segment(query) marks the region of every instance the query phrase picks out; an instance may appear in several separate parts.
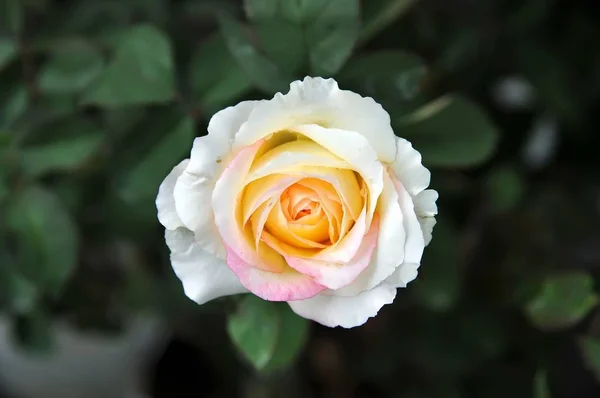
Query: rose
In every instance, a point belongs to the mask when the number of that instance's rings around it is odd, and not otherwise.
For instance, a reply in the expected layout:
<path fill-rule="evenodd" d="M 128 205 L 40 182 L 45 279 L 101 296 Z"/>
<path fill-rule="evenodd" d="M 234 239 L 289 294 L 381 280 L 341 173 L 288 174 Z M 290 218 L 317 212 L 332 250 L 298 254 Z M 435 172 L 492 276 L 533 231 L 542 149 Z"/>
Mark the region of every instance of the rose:
<path fill-rule="evenodd" d="M 362 324 L 395 298 L 396 290 L 416 278 L 424 247 L 429 243 L 437 212 L 437 192 L 429 189 L 430 173 L 421 163 L 421 156 L 407 140 L 395 136 L 387 112 L 372 99 L 339 88 L 334 79 L 308 78 L 291 83 L 289 94 L 277 94 L 270 101 L 247 101 L 219 112 L 210 119 L 207 136 L 195 139 L 190 157 L 175 167 L 161 185 L 156 202 L 159 220 L 166 228 L 166 241 L 171 251 L 171 263 L 188 297 L 200 304 L 221 296 L 250 292 L 266 300 L 287 302 L 295 313 L 328 326 L 354 327 Z"/>

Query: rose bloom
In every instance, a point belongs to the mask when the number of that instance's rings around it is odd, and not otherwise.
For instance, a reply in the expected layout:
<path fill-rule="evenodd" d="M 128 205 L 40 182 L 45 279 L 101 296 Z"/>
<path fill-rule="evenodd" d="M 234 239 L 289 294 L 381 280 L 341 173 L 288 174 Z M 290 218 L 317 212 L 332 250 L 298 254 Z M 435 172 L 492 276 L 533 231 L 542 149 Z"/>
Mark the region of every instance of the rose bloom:
<path fill-rule="evenodd" d="M 190 157 L 175 167 L 161 185 L 156 202 L 159 220 L 166 229 L 166 241 L 171 251 L 171 263 L 188 297 L 200 304 L 222 296 L 249 292 L 269 301 L 286 301 L 296 314 L 328 326 L 354 327 L 362 324 L 395 298 L 397 288 L 403 287 L 416 278 L 424 248 L 429 243 L 437 212 L 437 191 L 427 189 L 431 174 L 422 164 L 420 155 L 407 140 L 395 136 L 388 113 L 372 99 L 339 88 L 334 79 L 308 78 L 292 83 L 287 94 L 277 93 L 272 100 L 242 102 L 216 113 L 210 121 L 207 135 L 194 141 Z"/>

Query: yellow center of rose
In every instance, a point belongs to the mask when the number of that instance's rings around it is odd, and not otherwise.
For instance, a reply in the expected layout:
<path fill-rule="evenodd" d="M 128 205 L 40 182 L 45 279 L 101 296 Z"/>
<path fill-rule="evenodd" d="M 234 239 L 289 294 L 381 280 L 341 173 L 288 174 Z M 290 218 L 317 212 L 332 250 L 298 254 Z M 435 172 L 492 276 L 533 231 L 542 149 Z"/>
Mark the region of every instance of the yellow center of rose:
<path fill-rule="evenodd" d="M 367 203 L 367 190 L 361 177 L 344 161 L 314 142 L 286 132 L 275 135 L 264 143 L 257 155 L 249 172 L 249 180 L 238 201 L 240 221 L 245 236 L 253 244 L 260 255 L 271 260 L 261 264 L 261 268 L 273 272 L 283 272 L 287 266 L 282 256 L 313 257 L 322 251 L 333 248 L 341 242 L 358 220 Z"/>

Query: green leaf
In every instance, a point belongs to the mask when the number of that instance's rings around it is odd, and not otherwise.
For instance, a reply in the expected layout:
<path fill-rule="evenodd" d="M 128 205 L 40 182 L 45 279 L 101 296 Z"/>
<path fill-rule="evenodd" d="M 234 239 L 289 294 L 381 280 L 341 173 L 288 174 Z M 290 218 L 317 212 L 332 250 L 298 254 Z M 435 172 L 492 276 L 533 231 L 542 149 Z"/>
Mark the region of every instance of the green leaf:
<path fill-rule="evenodd" d="M 227 328 L 229 335 L 237 348 L 256 369 L 265 372 L 272 372 L 290 366 L 293 362 L 303 347 L 306 341 L 308 332 L 308 321 L 296 315 L 286 304 L 269 302 L 252 295 L 247 295 L 241 302 L 237 312 L 229 316 Z"/>
<path fill-rule="evenodd" d="M 28 92 L 25 86 L 20 84 L 16 84 L 10 93 L 5 103 L 0 108 L 0 128 L 10 128 L 23 116 L 27 109 L 29 102 Z"/>
<path fill-rule="evenodd" d="M 271 359 L 265 367 L 264 371 L 275 371 L 290 366 L 304 347 L 308 337 L 309 327 L 309 322 L 304 318 L 300 317 L 292 311 L 290 307 L 286 304 L 278 304 L 280 319 L 280 328 L 277 343 Z"/>
<path fill-rule="evenodd" d="M 233 342 L 251 364 L 259 370 L 264 369 L 272 359 L 277 345 L 278 333 L 280 326 L 280 318 L 275 304 L 261 299 L 256 296 L 249 294 L 241 302 L 237 312 L 229 316 L 227 327 L 228 332 Z"/>
<path fill-rule="evenodd" d="M 250 20 L 255 21 L 267 18 L 273 18 L 278 12 L 281 0 L 244 0 L 244 6 L 246 14 Z"/>
<path fill-rule="evenodd" d="M 250 41 L 241 24 L 226 13 L 219 14 L 219 21 L 221 32 L 229 50 L 245 73 L 255 86 L 266 93 L 273 94 L 273 93 L 285 91 L 292 80 L 292 76 L 287 76 L 271 61 L 266 57 L 258 52 L 256 48 Z"/>
<path fill-rule="evenodd" d="M 315 76 L 332 76 L 339 71 L 350 56 L 358 38 L 359 28 L 359 10 L 360 6 L 358 0 L 329 0 L 317 14 L 316 19 L 307 25 L 307 39 L 311 71 Z M 318 0 L 313 0 L 313 2 L 324 3 Z"/>
<path fill-rule="evenodd" d="M 453 308 L 460 296 L 462 285 L 462 261 L 459 251 L 458 233 L 447 221 L 438 217 L 437 223 L 433 231 L 433 239 L 424 254 L 423 261 L 423 266 L 418 279 L 411 283 L 409 288 L 418 304 L 431 310 L 443 312 Z"/>
<path fill-rule="evenodd" d="M 191 62 L 190 73 L 191 86 L 193 90 L 194 99 L 198 101 L 205 111 L 211 114 L 241 96 L 250 89 L 251 83 L 244 71 L 230 53 L 221 35 L 216 35 L 203 43 L 195 53 Z"/>
<path fill-rule="evenodd" d="M 41 69 L 38 76 L 38 85 L 41 91 L 48 94 L 62 94 L 77 93 L 81 91 L 91 84 L 101 74 L 104 64 L 104 60 L 101 53 L 94 47 L 84 42 L 80 42 L 70 47 L 62 48 L 54 53 L 50 59 Z"/>
<path fill-rule="evenodd" d="M 584 360 L 587 365 L 588 369 L 595 375 L 596 379 L 600 381 L 600 338 L 596 337 L 585 337 L 579 340 L 579 344 Z"/>
<path fill-rule="evenodd" d="M 278 16 L 271 19 L 264 19 L 255 23 L 257 33 L 265 53 L 271 59 L 283 70 L 292 74 L 297 73 L 303 65 L 306 58 L 305 29 L 303 26 L 293 22 L 282 21 L 281 17 Z"/>
<path fill-rule="evenodd" d="M 413 54 L 399 50 L 386 50 L 364 55 L 350 60 L 338 77 L 342 84 L 355 90 L 363 95 L 372 97 L 384 106 L 387 111 L 394 117 L 398 117 L 413 111 L 425 103 L 425 96 L 422 91 L 423 83 L 428 71 L 422 59 Z"/>
<path fill-rule="evenodd" d="M 22 0 L 3 0 L 0 4 L 0 26 L 5 26 L 8 31 L 13 34 L 17 34 L 21 32 L 23 26 L 24 12 L 24 6 Z"/>
<path fill-rule="evenodd" d="M 157 27 L 146 25 L 139 25 L 130 29 L 119 41 L 113 58 L 104 71 L 97 80 L 86 92 L 83 103 L 107 107 L 115 107 L 141 104 L 167 102 L 173 99 L 175 95 L 174 76 L 174 67 L 171 46 L 167 37 Z"/>
<path fill-rule="evenodd" d="M 171 170 L 190 150 L 195 133 L 193 120 L 186 117 L 178 123 L 173 130 L 165 133 L 164 137 L 155 145 L 151 149 L 120 181 L 117 188 L 119 197 L 127 203 L 134 204 L 138 204 L 149 199 L 153 199 L 157 194 L 159 185 Z"/>
<path fill-rule="evenodd" d="M 75 169 L 81 166 L 93 155 L 97 152 L 104 140 L 104 134 L 99 131 L 91 131 L 82 136 L 50 142 L 49 144 L 26 148 L 22 152 L 22 166 L 25 173 L 30 176 L 35 177 L 51 172 L 64 171 Z"/>
<path fill-rule="evenodd" d="M 39 186 L 29 186 L 16 193 L 11 199 L 6 213 L 7 223 L 16 243 L 19 267 L 20 272 L 42 290 L 52 294 L 58 293 L 64 283 L 70 275 L 76 265 L 78 253 L 78 233 L 72 219 L 58 199 L 53 193 Z"/>
<path fill-rule="evenodd" d="M 305 15 L 297 15 L 299 10 L 289 10 L 297 2 L 283 2 L 279 0 L 244 0 L 246 14 L 255 27 L 262 47 L 267 56 L 284 70 L 291 73 L 297 72 L 303 65 L 306 55 L 306 49 L 304 33 L 305 29 L 302 23 Z"/>
<path fill-rule="evenodd" d="M 288 20 L 294 23 L 306 25 L 312 22 L 323 9 L 327 3 L 320 0 L 308 0 L 292 1 L 280 0 L 280 4 L 281 14 Z M 334 0 L 334 3 L 339 3 L 338 1 Z"/>
<path fill-rule="evenodd" d="M 570 327 L 582 320 L 598 303 L 598 296 L 594 291 L 594 280 L 589 274 L 582 272 L 572 272 L 565 274 L 547 276 L 544 280 L 541 288 L 537 295 L 527 305 L 525 309 L 528 316 L 535 325 L 544 330 L 558 330 Z"/>
<path fill-rule="evenodd" d="M 538 370 L 535 375 L 534 380 L 534 398 L 551 398 L 550 389 L 548 385 L 548 381 L 547 372 L 542 370 Z"/>
<path fill-rule="evenodd" d="M 363 4 L 363 23 L 359 38 L 359 43 L 365 43 L 370 40 L 380 32 L 392 24 L 405 14 L 417 0 L 371 0 Z"/>
<path fill-rule="evenodd" d="M 16 54 L 16 47 L 14 41 L 10 39 L 4 38 L 0 38 L 0 70 L 6 65 L 8 65 L 14 58 Z"/>
<path fill-rule="evenodd" d="M 422 155 L 424 163 L 429 166 L 460 167 L 475 166 L 488 160 L 493 154 L 496 148 L 498 140 L 498 131 L 493 123 L 479 106 L 465 98 L 453 95 L 447 95 L 428 104 L 398 121 L 395 128 L 396 134 L 409 140 Z"/>

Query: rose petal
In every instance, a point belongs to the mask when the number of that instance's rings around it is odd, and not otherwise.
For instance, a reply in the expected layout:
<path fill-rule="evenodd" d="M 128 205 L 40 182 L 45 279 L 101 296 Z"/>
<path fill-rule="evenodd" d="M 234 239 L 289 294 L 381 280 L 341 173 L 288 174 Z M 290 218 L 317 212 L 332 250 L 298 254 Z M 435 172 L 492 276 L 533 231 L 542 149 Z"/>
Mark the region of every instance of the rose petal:
<path fill-rule="evenodd" d="M 436 203 L 439 196 L 436 190 L 428 189 L 423 191 L 418 194 L 413 198 L 415 210 L 418 217 L 431 217 L 438 214 L 438 209 Z"/>
<path fill-rule="evenodd" d="M 301 166 L 315 166 L 330 167 L 342 169 L 350 169 L 353 167 L 329 151 L 316 143 L 308 140 L 295 140 L 275 147 L 256 160 L 251 169 L 247 183 L 274 173 L 281 174 L 292 171 Z"/>
<path fill-rule="evenodd" d="M 334 187 L 341 200 L 350 213 L 350 216 L 355 220 L 359 217 L 363 204 L 360 187 L 355 175 L 352 171 L 347 170 L 323 167 L 303 166 L 295 169 L 293 173 L 296 175 L 302 176 L 308 180 L 313 179 L 320 180 L 329 184 Z"/>
<path fill-rule="evenodd" d="M 231 150 L 231 139 L 259 101 L 245 101 L 235 106 L 227 108 L 219 112 L 212 117 L 208 127 L 208 135 L 195 139 L 190 159 L 185 170 L 179 177 L 173 188 L 174 203 L 181 221 L 181 226 L 185 226 L 195 233 L 197 243 L 205 250 L 223 259 L 225 258 L 225 249 L 214 223 L 214 217 L 210 204 L 215 182 L 227 163 L 226 159 Z"/>
<path fill-rule="evenodd" d="M 216 183 L 212 195 L 212 207 L 213 207 L 215 223 L 226 246 L 233 248 L 240 257 L 246 262 L 253 265 L 257 265 L 261 262 L 260 258 L 252 247 L 251 241 L 251 237 L 246 236 L 242 221 L 241 207 L 238 209 L 238 200 L 244 185 L 244 181 L 249 170 L 255 155 L 263 142 L 258 142 L 253 145 L 241 150 L 224 171 L 219 179 Z"/>
<path fill-rule="evenodd" d="M 234 147 L 240 148 L 248 145 L 274 132 L 285 130 L 293 130 L 297 126 L 303 124 L 317 124 L 331 128 L 354 131 L 363 136 L 366 142 L 370 142 L 377 153 L 376 157 L 385 162 L 393 162 L 396 152 L 394 144 L 395 136 L 391 126 L 389 114 L 377 103 L 371 98 L 365 98 L 353 92 L 339 89 L 337 82 L 332 79 L 306 77 L 305 80 L 293 82 L 290 86 L 290 91 L 286 94 L 276 94 L 273 100 L 263 103 L 256 107 L 250 115 L 248 122 L 235 137 Z"/>
<path fill-rule="evenodd" d="M 410 142 L 402 138 L 397 138 L 396 143 L 397 151 L 395 160 L 390 165 L 396 177 L 404 186 L 411 196 L 415 196 L 429 186 L 431 177 L 431 173 L 422 164 L 422 158 L 419 152 L 415 150 Z"/>
<path fill-rule="evenodd" d="M 390 284 L 396 288 L 402 287 L 403 288 L 417 277 L 420 264 L 416 263 L 403 263 L 395 270 L 393 274 L 388 277 L 385 281 L 386 284 Z"/>
<path fill-rule="evenodd" d="M 420 263 L 423 253 L 425 245 L 422 230 L 416 214 L 412 198 L 411 197 L 401 182 L 392 177 L 392 181 L 398 194 L 400 207 L 403 213 L 403 226 L 406 232 L 406 236 L 404 262 L 409 263 Z"/>
<path fill-rule="evenodd" d="M 177 180 L 174 189 L 175 206 L 183 224 L 189 229 L 194 231 L 203 225 L 208 223 L 212 223 L 213 216 L 210 206 L 210 200 L 214 186 L 214 182 L 206 177 L 189 173 L 186 169 Z"/>
<path fill-rule="evenodd" d="M 318 284 L 309 277 L 298 272 L 288 267 L 283 273 L 274 273 L 255 268 L 251 266 L 238 256 L 235 250 L 227 247 L 227 264 L 238 277 L 242 285 L 256 295 L 265 300 L 274 301 L 281 301 L 300 300 L 313 297 L 325 289 L 325 287 Z"/>
<path fill-rule="evenodd" d="M 419 217 L 418 219 L 421 226 L 421 227 L 423 234 L 425 246 L 427 246 L 430 242 L 432 238 L 432 233 L 433 229 L 436 224 L 436 219 L 433 217 Z"/>
<path fill-rule="evenodd" d="M 297 301 L 291 301 L 288 303 L 294 312 L 305 318 L 313 320 L 325 326 L 332 327 L 340 326 L 346 328 L 350 328 L 362 325 L 371 317 L 374 317 L 384 305 L 392 303 L 396 295 L 396 289 L 392 286 L 388 284 L 382 284 L 372 289 L 350 297 L 343 297 L 320 294 L 310 299 Z"/>
<path fill-rule="evenodd" d="M 167 229 L 174 230 L 184 225 L 176 210 L 174 195 L 174 188 L 177 180 L 189 163 L 189 158 L 181 162 L 176 166 L 172 170 L 160 185 L 156 200 L 156 205 L 158 212 L 158 221 Z"/>
<path fill-rule="evenodd" d="M 165 236 L 167 244 L 171 250 L 171 261 L 174 271 L 183 284 L 184 291 L 187 297 L 200 304 L 219 297 L 247 292 L 238 279 L 223 261 L 201 249 L 194 241 L 194 233 L 184 228 L 179 228 L 173 231 L 166 230 Z"/>
<path fill-rule="evenodd" d="M 270 175 L 254 181 L 247 185 L 242 201 L 242 211 L 243 223 L 245 224 L 251 216 L 264 202 L 273 197 L 279 197 L 290 186 L 304 177 L 300 176 L 295 176 L 276 174 L 278 175 Z"/>
<path fill-rule="evenodd" d="M 270 213 L 267 219 L 266 225 L 271 234 L 275 237 L 290 245 L 300 248 L 312 249 L 317 248 L 321 249 L 327 247 L 326 245 L 319 243 L 319 240 L 313 240 L 302 237 L 295 234 L 293 229 L 288 225 L 288 221 L 285 217 L 281 208 L 280 202 L 277 202 Z M 327 226 L 325 223 L 322 227 L 323 236 L 327 237 Z M 319 231 L 315 231 L 315 238 L 319 238 Z"/>
<path fill-rule="evenodd" d="M 235 134 L 238 132 L 242 124 L 248 119 L 249 115 L 255 107 L 264 101 L 244 101 L 234 106 L 226 108 L 213 115 L 208 126 L 208 135 L 195 139 L 191 154 L 191 161 L 188 167 L 188 172 L 196 175 L 208 177 L 212 179 L 217 178 L 219 173 L 228 165 L 228 158 L 232 152 L 231 143 Z"/>
<path fill-rule="evenodd" d="M 396 267 L 404 261 L 405 251 L 405 245 L 407 233 L 403 226 L 404 220 L 403 210 L 400 207 L 399 196 L 387 171 L 384 175 L 384 188 L 378 206 L 378 212 L 380 219 L 380 227 L 377 246 L 370 265 L 364 272 L 359 275 L 353 283 L 335 291 L 332 294 L 343 296 L 352 296 L 358 294 L 363 291 L 369 290 L 378 285 L 395 271 Z"/>
<path fill-rule="evenodd" d="M 377 242 L 378 229 L 378 216 L 375 217 L 368 233 L 363 238 L 359 248 L 354 257 L 348 262 L 344 264 L 305 259 L 297 257 L 285 257 L 288 264 L 293 268 L 302 273 L 313 277 L 316 282 L 330 289 L 338 289 L 351 283 L 369 264 Z"/>
<path fill-rule="evenodd" d="M 300 125 L 293 130 L 302 134 L 318 143 L 353 166 L 353 169 L 361 175 L 367 186 L 369 191 L 369 205 L 366 218 L 370 224 L 379 197 L 383 188 L 383 167 L 371 145 L 365 137 L 353 131 L 334 129 L 327 129 L 317 125 Z"/>

